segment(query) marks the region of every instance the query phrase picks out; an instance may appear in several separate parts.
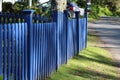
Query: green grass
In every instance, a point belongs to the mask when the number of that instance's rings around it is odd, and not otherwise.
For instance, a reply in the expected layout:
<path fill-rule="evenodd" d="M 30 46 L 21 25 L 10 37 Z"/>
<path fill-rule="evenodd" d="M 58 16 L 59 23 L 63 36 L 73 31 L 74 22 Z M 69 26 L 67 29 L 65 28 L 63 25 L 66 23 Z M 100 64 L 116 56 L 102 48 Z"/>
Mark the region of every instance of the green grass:
<path fill-rule="evenodd" d="M 65 64 L 60 67 L 58 71 L 59 72 L 54 72 L 51 77 L 49 77 L 45 80 L 120 80 L 117 70 L 118 68 L 115 66 L 110 53 L 104 49 L 97 47 L 93 46 L 89 46 L 88 44 L 88 48 L 87 48 L 79 53 L 78 55 L 69 60 L 68 64 Z M 98 38 L 97 36 L 93 36 L 89 34 L 88 38 L 88 43 L 91 44 L 91 42 L 97 43 Z M 91 41 L 93 40 L 93 42 Z"/>
<path fill-rule="evenodd" d="M 89 23 L 90 22 L 93 22 L 97 20 L 97 19 L 92 18 L 88 18 Z"/>
<path fill-rule="evenodd" d="M 3 76 L 0 76 L 0 80 L 3 80 Z"/>

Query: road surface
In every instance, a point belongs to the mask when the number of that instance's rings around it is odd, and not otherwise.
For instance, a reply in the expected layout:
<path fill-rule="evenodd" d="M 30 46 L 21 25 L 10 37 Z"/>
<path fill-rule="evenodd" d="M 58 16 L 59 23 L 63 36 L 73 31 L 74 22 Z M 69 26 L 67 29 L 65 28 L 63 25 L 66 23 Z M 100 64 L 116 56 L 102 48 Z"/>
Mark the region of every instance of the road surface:
<path fill-rule="evenodd" d="M 92 23 L 88 23 L 88 31 L 98 32 L 94 35 L 96 35 L 100 36 L 101 40 L 104 42 L 104 46 L 101 46 L 107 49 L 111 52 L 112 55 L 115 60 L 116 65 L 119 69 L 119 73 L 120 71 L 120 19 L 118 18 L 106 17 L 102 17 L 101 19 Z"/>

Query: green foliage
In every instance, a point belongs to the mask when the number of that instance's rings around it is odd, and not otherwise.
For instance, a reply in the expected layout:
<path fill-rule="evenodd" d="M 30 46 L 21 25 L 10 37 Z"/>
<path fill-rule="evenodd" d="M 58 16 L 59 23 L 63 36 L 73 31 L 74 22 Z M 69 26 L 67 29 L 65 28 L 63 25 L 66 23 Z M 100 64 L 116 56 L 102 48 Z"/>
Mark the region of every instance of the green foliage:
<path fill-rule="evenodd" d="M 16 2 L 12 7 L 15 13 L 20 12 L 23 10 L 27 8 L 27 4 L 23 2 Z"/>
<path fill-rule="evenodd" d="M 3 76 L 0 76 L 0 80 L 3 80 Z"/>
<path fill-rule="evenodd" d="M 112 16 L 113 15 L 111 11 L 110 11 L 108 7 L 102 7 L 100 6 L 98 7 L 99 9 L 98 15 L 101 16 Z"/>
<path fill-rule="evenodd" d="M 13 12 L 12 3 L 8 2 L 4 2 L 2 6 L 2 11 L 5 12 Z"/>
<path fill-rule="evenodd" d="M 17 2 L 14 4 L 13 4 L 9 2 L 5 2 L 4 4 L 3 2 L 3 12 L 12 13 L 20 13 L 24 10 L 27 9 L 31 9 L 35 10 L 35 13 L 42 16 L 49 16 L 50 14 L 50 9 L 48 9 L 44 11 L 43 12 L 42 8 L 40 8 L 35 5 L 30 8 L 28 6 L 26 2 Z"/>
<path fill-rule="evenodd" d="M 99 9 L 96 5 L 92 5 L 92 7 L 90 8 L 92 8 L 89 14 L 89 18 L 99 19 L 97 18 L 99 18 L 98 11 L 99 13 Z"/>

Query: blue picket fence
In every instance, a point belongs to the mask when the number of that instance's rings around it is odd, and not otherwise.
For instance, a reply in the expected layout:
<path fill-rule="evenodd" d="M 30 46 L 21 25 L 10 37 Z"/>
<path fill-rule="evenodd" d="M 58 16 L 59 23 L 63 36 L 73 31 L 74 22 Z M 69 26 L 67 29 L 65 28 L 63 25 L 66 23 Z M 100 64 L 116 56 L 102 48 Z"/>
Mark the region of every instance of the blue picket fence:
<path fill-rule="evenodd" d="M 76 16 L 76 18 L 72 19 L 68 19 L 67 11 L 63 13 L 61 12 L 56 11 L 55 10 L 53 19 L 37 16 L 39 15 L 34 15 L 32 10 L 30 11 L 25 11 L 21 14 L 16 14 L 0 13 L 0 78 L 4 80 L 43 80 L 47 77 L 51 75 L 51 73 L 57 70 L 63 64 L 67 63 L 69 59 L 76 55 L 77 54 L 86 47 L 87 33 L 87 21 L 86 17 L 82 18 L 78 18 L 79 13 L 77 11 Z"/>

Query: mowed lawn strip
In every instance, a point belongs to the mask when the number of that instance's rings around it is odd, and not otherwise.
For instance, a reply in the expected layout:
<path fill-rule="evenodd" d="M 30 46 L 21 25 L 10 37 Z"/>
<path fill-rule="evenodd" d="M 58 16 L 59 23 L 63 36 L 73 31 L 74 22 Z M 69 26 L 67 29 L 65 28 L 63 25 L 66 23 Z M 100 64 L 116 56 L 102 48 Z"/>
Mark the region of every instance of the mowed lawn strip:
<path fill-rule="evenodd" d="M 52 76 L 47 78 L 46 80 L 120 80 L 117 69 L 119 68 L 114 65 L 114 62 L 110 53 L 107 51 L 105 49 L 94 46 L 90 46 L 88 45 L 88 47 L 84 50 L 82 51 L 77 55 L 71 59 L 69 60 L 68 64 L 65 64 L 60 67 L 58 71 L 53 73 Z M 91 44 L 91 40 L 89 39 L 92 39 L 96 45 L 98 42 L 96 41 L 95 43 L 95 40 L 99 40 L 97 36 L 95 36 L 89 35 L 89 37 L 88 44 Z M 92 43 L 93 45 L 93 42 Z"/>

